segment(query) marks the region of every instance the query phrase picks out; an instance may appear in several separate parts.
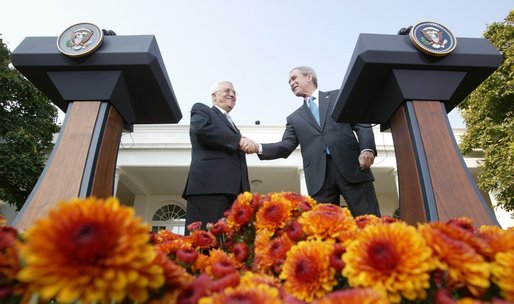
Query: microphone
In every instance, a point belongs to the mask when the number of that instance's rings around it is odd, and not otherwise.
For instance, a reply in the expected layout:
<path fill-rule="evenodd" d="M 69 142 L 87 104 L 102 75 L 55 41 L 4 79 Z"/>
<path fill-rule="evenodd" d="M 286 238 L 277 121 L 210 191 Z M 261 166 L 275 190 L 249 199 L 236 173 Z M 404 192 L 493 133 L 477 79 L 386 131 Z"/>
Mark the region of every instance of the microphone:
<path fill-rule="evenodd" d="M 412 28 L 412 26 L 410 26 L 406 28 L 401 28 L 398 32 L 397 34 L 400 35 L 408 35 L 410 32 Z"/>

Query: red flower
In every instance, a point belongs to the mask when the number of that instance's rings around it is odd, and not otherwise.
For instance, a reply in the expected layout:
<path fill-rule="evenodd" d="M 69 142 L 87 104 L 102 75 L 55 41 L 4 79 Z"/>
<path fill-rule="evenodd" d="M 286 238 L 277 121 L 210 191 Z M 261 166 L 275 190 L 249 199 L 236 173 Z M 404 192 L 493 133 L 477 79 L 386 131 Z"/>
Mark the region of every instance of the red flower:
<path fill-rule="evenodd" d="M 206 274 L 202 274 L 199 276 L 184 289 L 182 291 L 179 296 L 177 303 L 182 304 L 197 304 L 201 297 L 207 296 L 210 292 L 210 288 L 212 281 L 210 277 Z"/>
<path fill-rule="evenodd" d="M 285 226 L 284 230 L 288 236 L 293 242 L 297 242 L 304 239 L 305 235 L 302 230 L 302 225 L 297 222 L 296 220 L 291 223 Z"/>
<path fill-rule="evenodd" d="M 209 232 L 211 232 L 213 235 L 218 236 L 228 231 L 228 228 L 225 220 L 223 218 L 216 223 L 210 227 Z"/>
<path fill-rule="evenodd" d="M 221 261 L 214 263 L 212 266 L 212 271 L 213 275 L 217 278 L 220 278 L 235 272 L 237 270 L 236 269 L 233 263 L 228 261 Z"/>
<path fill-rule="evenodd" d="M 330 266 L 336 270 L 336 272 L 340 273 L 344 267 L 345 265 L 344 261 L 342 259 L 342 255 L 346 252 L 346 248 L 341 243 L 338 243 L 334 244 L 332 253 L 330 256 Z"/>
<path fill-rule="evenodd" d="M 269 253 L 271 257 L 275 260 L 285 259 L 287 253 L 293 245 L 293 243 L 286 234 L 272 240 L 269 245 Z"/>
<path fill-rule="evenodd" d="M 176 253 L 177 260 L 182 263 L 186 265 L 192 265 L 196 260 L 198 256 L 199 255 L 197 251 L 192 248 L 180 248 Z"/>
<path fill-rule="evenodd" d="M 249 205 L 237 205 L 236 207 L 235 205 L 231 212 L 233 221 L 240 227 L 243 226 L 249 222 L 252 217 L 253 213 L 253 208 Z"/>
<path fill-rule="evenodd" d="M 240 274 L 237 272 L 232 272 L 216 280 L 212 281 L 211 286 L 211 288 L 210 288 L 212 292 L 222 292 L 225 288 L 230 287 L 235 287 L 239 285 L 240 281 Z"/>
<path fill-rule="evenodd" d="M 201 221 L 197 221 L 192 223 L 187 226 L 187 229 L 191 232 L 197 231 L 201 229 L 202 222 Z"/>
<path fill-rule="evenodd" d="M 12 247 L 15 243 L 17 239 L 17 231 L 14 227 L 8 226 L 0 226 L 0 250 L 3 250 L 7 248 Z"/>
<path fill-rule="evenodd" d="M 458 227 L 467 231 L 473 234 L 474 233 L 474 229 L 473 224 L 471 219 L 466 217 L 459 217 L 461 218 L 457 218 L 451 219 L 446 223 L 452 226 Z"/>
<path fill-rule="evenodd" d="M 246 243 L 238 243 L 233 246 L 232 251 L 237 261 L 241 262 L 245 262 L 248 258 L 250 254 L 248 246 Z"/>

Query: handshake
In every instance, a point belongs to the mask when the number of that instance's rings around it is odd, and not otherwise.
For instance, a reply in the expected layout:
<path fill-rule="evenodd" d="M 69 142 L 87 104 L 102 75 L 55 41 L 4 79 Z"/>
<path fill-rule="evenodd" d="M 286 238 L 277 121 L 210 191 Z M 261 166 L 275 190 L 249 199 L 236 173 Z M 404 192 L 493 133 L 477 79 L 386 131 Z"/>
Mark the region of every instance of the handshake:
<path fill-rule="evenodd" d="M 248 154 L 258 153 L 259 151 L 259 144 L 252 140 L 252 139 L 242 136 L 239 145 L 239 149 L 243 151 Z"/>

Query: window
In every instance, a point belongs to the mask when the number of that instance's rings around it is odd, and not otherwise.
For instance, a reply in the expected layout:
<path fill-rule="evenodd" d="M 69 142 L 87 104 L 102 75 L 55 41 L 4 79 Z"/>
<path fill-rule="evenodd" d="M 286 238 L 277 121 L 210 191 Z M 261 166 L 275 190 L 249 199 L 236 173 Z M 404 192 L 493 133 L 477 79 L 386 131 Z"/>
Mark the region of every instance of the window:
<path fill-rule="evenodd" d="M 157 210 L 152 217 L 152 231 L 157 232 L 160 230 L 168 230 L 175 233 L 180 234 L 184 234 L 185 230 L 185 209 L 177 202 L 170 202 L 172 203 L 166 204 Z"/>

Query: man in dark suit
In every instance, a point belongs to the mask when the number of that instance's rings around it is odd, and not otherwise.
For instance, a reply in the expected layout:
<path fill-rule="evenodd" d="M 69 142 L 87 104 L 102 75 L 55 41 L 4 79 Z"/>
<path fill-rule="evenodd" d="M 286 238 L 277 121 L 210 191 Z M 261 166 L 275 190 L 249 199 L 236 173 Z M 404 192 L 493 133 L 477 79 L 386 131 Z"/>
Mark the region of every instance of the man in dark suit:
<path fill-rule="evenodd" d="M 289 76 L 289 85 L 296 96 L 303 98 L 303 105 L 287 117 L 287 123 L 281 142 L 258 145 L 259 159 L 266 160 L 280 158 L 286 158 L 300 145 L 308 194 L 320 203 L 327 203 L 340 204 L 340 194 L 344 198 L 353 216 L 365 214 L 381 215 L 373 184 L 374 178 L 370 169 L 376 154 L 376 149 L 372 127 L 368 124 L 358 124 L 338 123 L 332 119 L 331 114 L 339 91 L 322 92 L 318 90 L 317 77 L 315 71 L 309 67 L 303 66 L 292 69 Z M 250 152 L 256 152 L 254 148 L 244 150 Z"/>
<path fill-rule="evenodd" d="M 193 222 L 201 221 L 204 230 L 207 223 L 215 223 L 224 216 L 224 212 L 229 209 L 239 193 L 250 190 L 247 166 L 245 154 L 241 147 L 256 143 L 247 138 L 243 137 L 230 118 L 229 113 L 234 107 L 236 103 L 236 93 L 231 82 L 223 81 L 214 85 L 211 94 L 213 106 L 209 107 L 201 103 L 194 104 L 191 110 L 190 133 L 190 139 L 192 147 L 192 157 L 189 173 L 183 195 L 187 201 L 186 220 L 186 227 Z M 190 233 L 186 228 L 186 234 Z"/>

